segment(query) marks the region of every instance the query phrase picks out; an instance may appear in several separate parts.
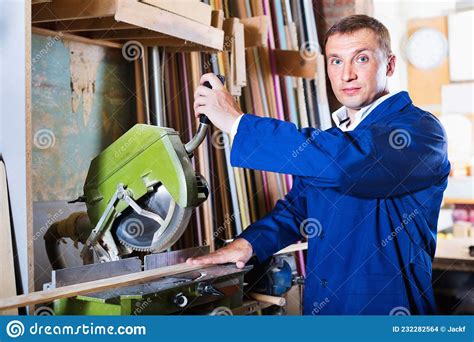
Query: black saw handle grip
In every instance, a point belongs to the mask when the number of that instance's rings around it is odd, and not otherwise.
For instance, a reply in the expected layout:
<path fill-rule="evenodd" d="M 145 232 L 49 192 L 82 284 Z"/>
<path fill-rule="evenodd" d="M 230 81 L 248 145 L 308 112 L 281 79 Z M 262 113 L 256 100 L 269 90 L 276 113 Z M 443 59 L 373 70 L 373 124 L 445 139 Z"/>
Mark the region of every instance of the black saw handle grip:
<path fill-rule="evenodd" d="M 211 122 L 205 114 L 200 114 L 199 118 L 200 122 L 201 123 L 209 125 L 211 124 Z M 216 75 L 222 83 L 223 84 L 225 84 L 225 76 L 219 74 L 217 75 Z M 203 85 L 211 89 L 213 89 L 212 88 L 211 84 L 207 81 L 203 83 Z"/>

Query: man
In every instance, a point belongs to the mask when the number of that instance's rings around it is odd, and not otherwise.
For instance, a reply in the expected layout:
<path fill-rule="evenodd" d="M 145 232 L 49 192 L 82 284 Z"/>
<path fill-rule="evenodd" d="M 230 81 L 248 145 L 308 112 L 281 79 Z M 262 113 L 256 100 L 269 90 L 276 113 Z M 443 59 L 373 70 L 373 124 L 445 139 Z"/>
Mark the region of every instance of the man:
<path fill-rule="evenodd" d="M 286 246 L 307 236 L 308 247 L 304 305 L 304 314 L 428 314 L 436 312 L 431 282 L 431 267 L 436 245 L 437 219 L 450 168 L 445 132 L 435 116 L 414 106 L 406 92 L 388 93 L 387 78 L 393 75 L 396 59 L 391 50 L 388 29 L 376 20 L 362 14 L 345 18 L 333 26 L 326 35 L 325 50 L 328 75 L 335 95 L 344 106 L 332 114 L 337 126 L 324 131 L 311 128 L 297 129 L 292 123 L 241 113 L 215 75 L 202 75 L 201 83 L 209 81 L 214 88 L 198 87 L 195 94 L 195 113 L 205 113 L 215 125 L 225 132 L 235 134 L 231 155 L 232 166 L 290 174 L 295 176 L 292 189 L 265 217 L 251 225 L 231 244 L 205 257 L 189 259 L 192 264 L 234 262 L 242 268 L 254 252 L 260 262 Z"/>

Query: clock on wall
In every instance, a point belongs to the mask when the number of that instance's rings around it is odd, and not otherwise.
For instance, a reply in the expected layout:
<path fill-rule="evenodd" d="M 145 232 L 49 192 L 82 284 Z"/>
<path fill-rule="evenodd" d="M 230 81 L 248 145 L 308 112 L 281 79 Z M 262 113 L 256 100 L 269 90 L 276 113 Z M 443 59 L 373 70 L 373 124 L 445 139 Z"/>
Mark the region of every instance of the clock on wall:
<path fill-rule="evenodd" d="M 411 65 L 419 69 L 433 69 L 439 67 L 448 54 L 448 43 L 444 34 L 435 28 L 421 28 L 414 32 L 408 39 L 405 49 L 406 56 Z"/>

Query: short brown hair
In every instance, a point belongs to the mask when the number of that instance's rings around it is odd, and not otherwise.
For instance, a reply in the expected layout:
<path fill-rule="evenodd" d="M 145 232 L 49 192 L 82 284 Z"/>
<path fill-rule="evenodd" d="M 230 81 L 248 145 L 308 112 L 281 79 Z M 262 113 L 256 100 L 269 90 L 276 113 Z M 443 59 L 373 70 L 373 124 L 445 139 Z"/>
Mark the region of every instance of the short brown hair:
<path fill-rule="evenodd" d="M 332 26 L 327 32 L 325 36 L 324 46 L 326 46 L 329 37 L 333 35 L 338 34 L 352 33 L 359 30 L 364 29 L 368 29 L 373 31 L 377 35 L 380 48 L 386 53 L 387 57 L 392 54 L 391 47 L 391 41 L 389 32 L 387 28 L 380 22 L 374 18 L 370 17 L 366 15 L 352 15 L 342 19 Z"/>

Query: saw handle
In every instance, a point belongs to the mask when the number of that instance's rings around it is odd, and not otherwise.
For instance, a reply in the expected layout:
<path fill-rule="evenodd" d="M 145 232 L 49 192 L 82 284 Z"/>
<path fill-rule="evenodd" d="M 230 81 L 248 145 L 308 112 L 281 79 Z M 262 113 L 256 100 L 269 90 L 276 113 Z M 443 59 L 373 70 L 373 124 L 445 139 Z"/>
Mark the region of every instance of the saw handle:
<path fill-rule="evenodd" d="M 211 123 L 211 122 L 205 114 L 200 114 L 199 119 L 200 119 L 200 123 L 210 125 Z M 216 75 L 222 83 L 223 85 L 225 82 L 225 77 L 222 75 Z M 203 83 L 204 86 L 209 88 L 212 89 L 212 88 L 211 84 L 207 81 Z"/>
<path fill-rule="evenodd" d="M 207 116 L 207 115 L 204 114 L 200 114 L 199 117 L 199 122 L 202 124 L 210 125 L 211 123 L 211 122 Z M 207 80 L 203 85 L 207 87 L 212 89 L 212 88 L 209 82 Z"/>
<path fill-rule="evenodd" d="M 208 117 L 204 114 L 200 114 L 199 119 L 200 123 L 210 125 L 211 123 L 211 122 Z"/>
<path fill-rule="evenodd" d="M 189 142 L 184 145 L 185 149 L 188 155 L 192 155 L 193 151 L 200 145 L 206 136 L 207 130 L 211 122 L 208 117 L 204 114 L 200 114 L 199 119 L 200 123 L 197 131 L 193 138 Z M 222 75 L 216 75 L 224 85 L 225 79 L 226 78 Z M 212 85 L 207 81 L 202 84 L 212 90 Z"/>

